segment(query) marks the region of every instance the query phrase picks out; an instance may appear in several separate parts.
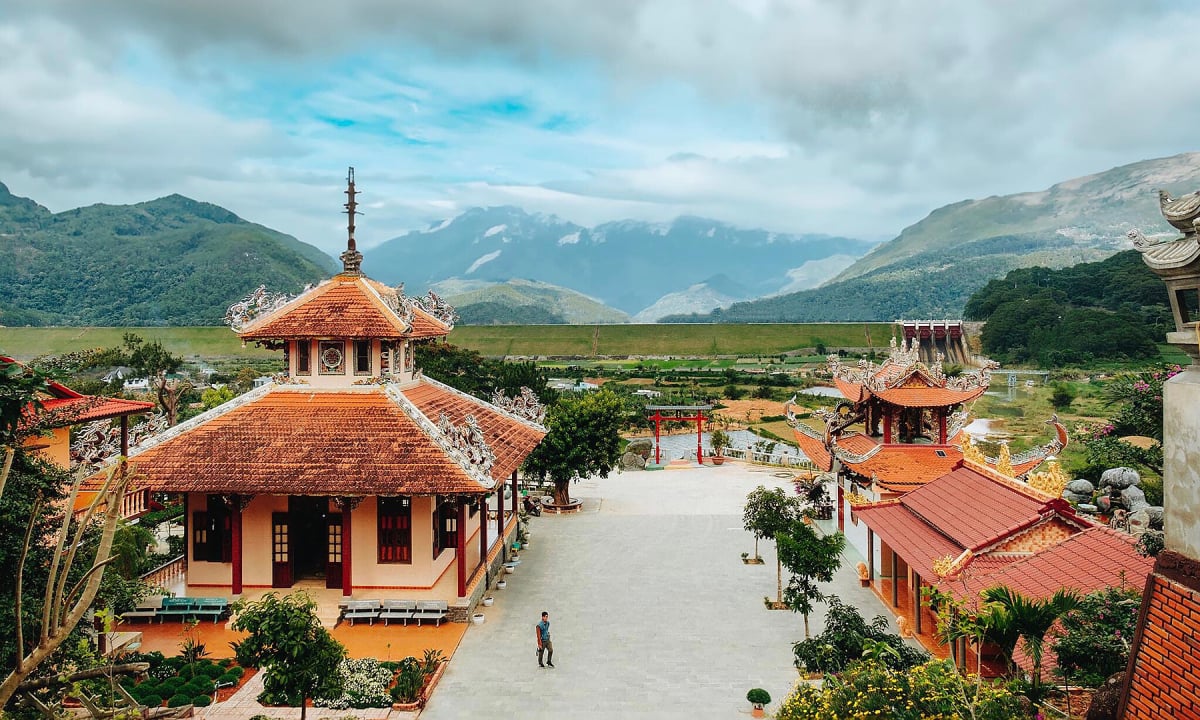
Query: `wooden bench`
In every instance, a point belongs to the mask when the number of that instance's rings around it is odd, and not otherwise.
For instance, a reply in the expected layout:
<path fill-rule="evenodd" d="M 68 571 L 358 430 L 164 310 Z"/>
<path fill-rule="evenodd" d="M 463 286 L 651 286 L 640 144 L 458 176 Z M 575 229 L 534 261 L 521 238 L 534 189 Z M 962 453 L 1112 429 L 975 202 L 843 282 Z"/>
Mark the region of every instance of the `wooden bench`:
<path fill-rule="evenodd" d="M 369 619 L 369 624 L 373 624 L 374 619 L 378 618 L 382 608 L 382 603 L 378 600 L 360 600 L 356 601 L 347 601 L 342 612 L 342 619 L 348 620 L 352 626 L 356 620 Z"/>
<path fill-rule="evenodd" d="M 143 600 L 136 605 L 134 609 L 121 614 L 120 617 L 121 622 L 131 621 L 138 618 L 146 618 L 151 623 L 160 609 L 164 598 L 162 595 L 154 595 Z"/>
<path fill-rule="evenodd" d="M 448 601 L 418 601 L 412 616 L 421 626 L 422 620 L 426 619 L 433 620 L 440 626 L 440 622 L 444 620 L 448 612 Z"/>
<path fill-rule="evenodd" d="M 384 600 L 378 617 L 387 625 L 389 620 L 394 619 L 401 619 L 406 626 L 408 621 L 413 618 L 413 614 L 417 607 L 417 601 L 413 600 Z"/>

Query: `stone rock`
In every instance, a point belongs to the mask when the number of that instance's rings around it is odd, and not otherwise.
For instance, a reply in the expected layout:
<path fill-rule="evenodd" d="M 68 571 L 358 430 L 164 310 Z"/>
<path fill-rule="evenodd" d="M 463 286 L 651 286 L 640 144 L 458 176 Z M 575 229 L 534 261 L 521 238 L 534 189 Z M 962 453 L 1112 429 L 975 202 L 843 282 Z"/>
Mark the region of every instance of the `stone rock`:
<path fill-rule="evenodd" d="M 1099 689 L 1094 694 L 1086 715 L 1086 720 L 1117 720 L 1117 713 L 1119 706 L 1122 687 L 1126 673 L 1122 671 L 1109 677 Z"/>
<path fill-rule="evenodd" d="M 619 466 L 622 471 L 631 470 L 644 470 L 647 463 L 647 459 L 638 453 L 628 451 L 623 454 L 619 460 Z"/>
<path fill-rule="evenodd" d="M 626 452 L 636 454 L 640 456 L 644 459 L 649 459 L 653 449 L 653 441 L 649 438 L 637 438 L 630 441 L 626 447 Z"/>
<path fill-rule="evenodd" d="M 1116 468 L 1112 468 L 1103 472 L 1099 484 L 1099 488 L 1111 487 L 1120 490 L 1136 485 L 1140 482 L 1140 476 L 1135 470 L 1125 467 L 1120 467 Z"/>
<path fill-rule="evenodd" d="M 1078 505 L 1084 504 L 1092 499 L 1092 493 L 1077 493 L 1065 488 L 1062 494 L 1063 498 L 1072 503 Z"/>
<path fill-rule="evenodd" d="M 1148 514 L 1149 520 L 1149 527 L 1158 530 L 1163 530 L 1164 514 L 1164 510 L 1162 506 L 1149 506 L 1143 510 Z"/>
<path fill-rule="evenodd" d="M 1096 505 L 1088 503 L 1078 503 L 1077 509 L 1081 512 L 1087 514 L 1095 514 L 1098 509 Z"/>
<path fill-rule="evenodd" d="M 1077 494 L 1090 496 L 1094 493 L 1095 489 L 1094 485 L 1089 481 L 1085 479 L 1077 479 L 1071 481 L 1066 485 L 1066 489 L 1071 492 Z"/>
<path fill-rule="evenodd" d="M 1126 505 L 1132 510 L 1137 503 L 1145 503 L 1145 494 L 1143 490 L 1135 485 L 1123 489 L 1120 494 L 1122 499 Z"/>
<path fill-rule="evenodd" d="M 1128 528 L 1131 535 L 1139 537 L 1149 529 L 1150 519 L 1149 515 L 1146 509 L 1140 509 L 1130 513 L 1128 517 Z"/>
<path fill-rule="evenodd" d="M 1096 500 L 1096 505 L 1099 511 L 1099 512 L 1107 514 L 1112 508 L 1111 498 L 1106 495 L 1101 495 Z"/>

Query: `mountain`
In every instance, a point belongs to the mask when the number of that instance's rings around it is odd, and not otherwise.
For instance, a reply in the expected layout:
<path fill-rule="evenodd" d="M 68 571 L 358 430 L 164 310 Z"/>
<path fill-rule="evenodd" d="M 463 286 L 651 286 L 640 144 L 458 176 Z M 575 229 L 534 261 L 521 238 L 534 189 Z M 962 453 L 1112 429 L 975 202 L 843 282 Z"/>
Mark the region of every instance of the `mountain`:
<path fill-rule="evenodd" d="M 1176 235 L 1159 214 L 1156 189 L 1166 189 L 1177 195 L 1200 188 L 1200 153 L 1189 153 L 1143 161 L 1057 184 L 1043 191 L 964 201 L 942 207 L 864 256 L 819 288 L 738 304 L 708 314 L 670 317 L 669 322 L 734 322 L 888 320 L 907 317 L 961 318 L 967 299 L 990 280 L 1018 268 L 1039 266 L 1058 268 L 1078 263 L 1098 261 L 1130 246 L 1125 233 L 1136 226 L 1149 235 Z"/>
<path fill-rule="evenodd" d="M 462 325 L 549 324 L 607 324 L 629 322 L 629 316 L 575 291 L 546 283 L 514 278 L 504 283 L 488 283 L 484 281 L 447 280 L 434 285 L 433 289 L 444 297 L 458 311 Z"/>
<path fill-rule="evenodd" d="M 819 235 L 790 235 L 738 228 L 703 218 L 681 217 L 666 225 L 627 220 L 586 228 L 551 215 L 533 214 L 508 206 L 474 209 L 422 231 L 411 232 L 365 251 L 364 267 L 372 276 L 391 283 L 406 281 L 413 290 L 422 290 L 444 280 L 455 278 L 501 283 L 520 277 L 571 289 L 630 314 L 641 312 L 671 293 L 681 293 L 713 276 L 714 267 L 745 292 L 735 297 L 757 297 L 775 292 L 795 281 L 789 272 L 836 254 L 859 257 L 872 246 L 864 241 Z M 827 278 L 814 276 L 813 283 Z"/>
<path fill-rule="evenodd" d="M 682 291 L 666 294 L 652 305 L 633 317 L 634 322 L 643 323 L 656 323 L 660 318 L 680 313 L 705 312 L 731 305 L 735 302 L 746 297 L 746 290 L 723 275 L 719 275 L 704 282 L 695 284 Z"/>
<path fill-rule="evenodd" d="M 0 324 L 120 325 L 209 325 L 221 323 L 228 306 L 262 283 L 275 291 L 294 292 L 337 271 L 336 263 L 323 252 L 292 237 L 242 219 L 224 208 L 176 195 L 134 205 L 96 205 L 55 213 L 31 200 L 13 195 L 0 183 L 0 282 Z"/>

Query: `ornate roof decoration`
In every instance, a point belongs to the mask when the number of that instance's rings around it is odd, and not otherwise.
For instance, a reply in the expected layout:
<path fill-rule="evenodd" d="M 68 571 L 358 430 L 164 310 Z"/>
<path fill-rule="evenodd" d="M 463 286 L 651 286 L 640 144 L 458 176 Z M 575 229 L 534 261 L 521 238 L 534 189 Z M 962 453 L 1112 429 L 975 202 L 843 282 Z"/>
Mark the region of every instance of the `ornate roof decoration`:
<path fill-rule="evenodd" d="M 1166 220 L 1174 227 L 1182 231 L 1185 236 L 1194 235 L 1197 231 L 1197 223 L 1200 219 L 1200 191 L 1194 192 L 1178 198 L 1172 198 L 1166 190 L 1159 190 L 1160 211 Z"/>
<path fill-rule="evenodd" d="M 453 307 L 446 302 L 432 290 L 429 290 L 426 297 L 400 298 L 416 308 L 424 311 L 451 329 L 458 320 L 459 316 Z"/>
<path fill-rule="evenodd" d="M 517 416 L 541 425 L 545 419 L 546 409 L 531 389 L 527 387 L 522 387 L 518 395 L 510 398 L 500 389 L 496 389 L 491 398 L 491 402 L 498 407 Z"/>
<path fill-rule="evenodd" d="M 119 455 L 121 450 L 121 428 L 108 420 L 100 420 L 88 424 L 81 428 L 70 447 L 70 458 L 72 467 L 86 466 L 94 469 L 109 459 Z M 157 413 L 144 422 L 129 428 L 129 446 L 133 447 L 152 435 L 165 431 L 168 427 L 165 414 Z"/>
<path fill-rule="evenodd" d="M 449 443 L 452 455 L 474 467 L 485 476 L 491 477 L 491 469 L 497 458 L 486 441 L 474 415 L 467 415 L 463 425 L 455 425 L 448 415 L 444 413 L 439 418 L 437 428 Z"/>
<path fill-rule="evenodd" d="M 943 368 L 944 356 L 938 352 L 934 362 L 928 366 L 920 361 L 919 341 L 915 338 L 898 342 L 894 336 L 890 341 L 891 352 L 888 358 L 879 366 L 863 358 L 853 367 L 843 364 L 837 355 L 829 355 L 827 359 L 829 369 L 836 379 L 861 386 L 874 393 L 879 393 L 911 385 L 923 385 L 930 388 L 943 388 L 954 391 L 967 392 L 988 387 L 990 380 L 990 371 L 1000 366 L 989 360 L 978 372 L 964 373 L 952 378 L 945 376 Z"/>
<path fill-rule="evenodd" d="M 290 302 L 296 298 L 285 293 L 271 293 L 267 292 L 265 285 L 261 285 L 240 301 L 230 306 L 227 311 L 224 320 L 227 325 L 235 332 L 240 332 L 255 320 L 274 312 Z M 301 294 L 310 290 L 314 287 L 309 284 Z"/>

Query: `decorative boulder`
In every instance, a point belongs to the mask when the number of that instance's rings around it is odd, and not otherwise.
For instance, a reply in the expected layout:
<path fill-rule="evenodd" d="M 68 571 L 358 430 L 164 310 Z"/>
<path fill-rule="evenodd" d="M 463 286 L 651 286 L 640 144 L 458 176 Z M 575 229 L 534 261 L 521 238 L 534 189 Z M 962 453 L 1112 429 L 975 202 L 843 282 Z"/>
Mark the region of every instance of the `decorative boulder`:
<path fill-rule="evenodd" d="M 1149 528 L 1157 530 L 1163 530 L 1164 510 L 1162 506 L 1150 506 L 1144 509 L 1149 519 Z"/>
<path fill-rule="evenodd" d="M 1125 506 L 1132 512 L 1141 510 L 1150 506 L 1145 499 L 1145 492 L 1140 488 L 1135 485 L 1124 488 L 1120 493 L 1121 499 Z"/>
<path fill-rule="evenodd" d="M 649 438 L 638 438 L 630 441 L 626 447 L 626 452 L 636 454 L 640 456 L 644 459 L 649 459 L 653 449 L 653 441 Z"/>
<path fill-rule="evenodd" d="M 1101 495 L 1096 498 L 1096 502 L 1095 504 L 1100 513 L 1108 514 L 1112 509 L 1111 498 L 1107 495 Z"/>
<path fill-rule="evenodd" d="M 646 466 L 647 462 L 646 458 L 637 453 L 627 451 L 619 458 L 619 466 L 621 470 L 644 470 Z"/>
<path fill-rule="evenodd" d="M 1085 495 L 1089 497 L 1094 493 L 1095 489 L 1094 485 L 1090 481 L 1081 478 L 1070 481 L 1066 486 L 1066 490 L 1079 495 Z"/>
<path fill-rule="evenodd" d="M 1096 505 L 1088 503 L 1079 503 L 1077 508 L 1080 512 L 1091 515 L 1096 513 L 1098 509 Z"/>
<path fill-rule="evenodd" d="M 1116 468 L 1112 468 L 1103 472 L 1100 481 L 1099 486 L 1102 490 L 1107 487 L 1111 487 L 1120 490 L 1136 485 L 1140 482 L 1140 476 L 1135 470 L 1125 467 L 1120 467 Z"/>

